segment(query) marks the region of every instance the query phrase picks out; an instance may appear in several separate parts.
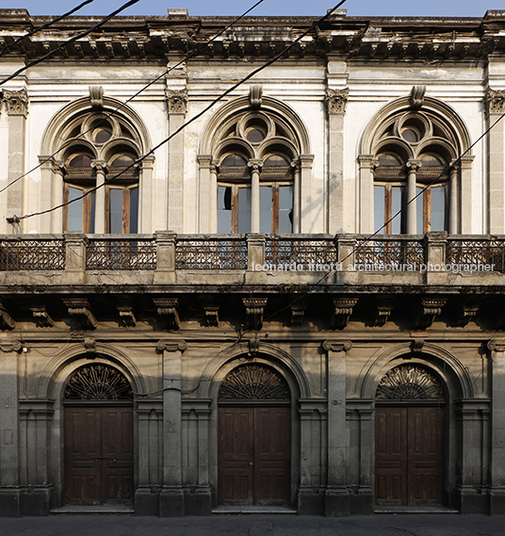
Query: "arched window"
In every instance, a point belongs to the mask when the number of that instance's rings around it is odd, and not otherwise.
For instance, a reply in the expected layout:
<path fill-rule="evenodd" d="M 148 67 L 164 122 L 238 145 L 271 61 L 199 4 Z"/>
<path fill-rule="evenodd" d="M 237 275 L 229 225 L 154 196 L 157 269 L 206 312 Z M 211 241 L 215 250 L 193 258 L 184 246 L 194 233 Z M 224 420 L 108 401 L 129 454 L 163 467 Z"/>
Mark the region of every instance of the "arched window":
<path fill-rule="evenodd" d="M 135 162 L 140 153 L 138 138 L 133 128 L 120 118 L 106 116 L 100 113 L 86 113 L 73 120 L 64 132 L 63 141 L 67 145 L 64 172 L 64 202 L 69 204 L 65 206 L 64 219 L 64 230 L 87 232 L 85 233 L 104 232 L 113 234 L 138 233 L 139 209 L 139 175 Z M 101 222 L 101 229 L 97 229 L 97 222 Z"/>
<path fill-rule="evenodd" d="M 377 146 L 374 179 L 374 231 L 384 234 L 423 234 L 430 231 L 448 231 L 449 177 L 447 173 L 452 156 L 456 154 L 454 141 L 438 119 L 426 113 L 404 113 L 392 117 L 378 134 L 380 140 Z"/>

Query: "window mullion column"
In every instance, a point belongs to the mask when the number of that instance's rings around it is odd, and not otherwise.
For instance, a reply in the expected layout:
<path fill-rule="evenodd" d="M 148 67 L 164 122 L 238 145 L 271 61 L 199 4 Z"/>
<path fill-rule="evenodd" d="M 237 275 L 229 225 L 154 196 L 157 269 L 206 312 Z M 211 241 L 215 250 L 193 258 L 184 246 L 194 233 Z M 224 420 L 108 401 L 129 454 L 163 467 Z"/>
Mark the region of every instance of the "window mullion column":
<path fill-rule="evenodd" d="M 421 165 L 421 160 L 409 160 L 406 165 L 408 169 L 407 188 L 407 204 L 406 211 L 407 215 L 406 222 L 407 222 L 406 229 L 407 234 L 412 235 L 417 234 L 417 215 L 416 206 L 417 204 L 415 199 L 416 193 L 417 172 Z"/>
<path fill-rule="evenodd" d="M 95 169 L 96 175 L 96 188 L 97 186 L 95 201 L 96 204 L 95 209 L 95 233 L 100 234 L 105 234 L 105 216 L 106 212 L 105 185 L 106 162 L 102 160 L 93 160 L 90 166 Z"/>
<path fill-rule="evenodd" d="M 248 162 L 248 166 L 252 168 L 251 187 L 251 233 L 259 233 L 260 227 L 259 184 L 260 170 L 262 165 L 262 161 L 258 159 L 252 159 Z"/>
<path fill-rule="evenodd" d="M 449 216 L 448 229 L 450 234 L 458 234 L 458 193 L 459 189 L 458 185 L 459 171 L 459 166 L 452 162 L 451 164 L 452 166 L 450 172 L 449 197 Z"/>
<path fill-rule="evenodd" d="M 292 162 L 291 164 L 294 169 L 293 196 L 292 204 L 293 212 L 293 233 L 300 233 L 300 169 L 301 165 L 299 159 Z"/>

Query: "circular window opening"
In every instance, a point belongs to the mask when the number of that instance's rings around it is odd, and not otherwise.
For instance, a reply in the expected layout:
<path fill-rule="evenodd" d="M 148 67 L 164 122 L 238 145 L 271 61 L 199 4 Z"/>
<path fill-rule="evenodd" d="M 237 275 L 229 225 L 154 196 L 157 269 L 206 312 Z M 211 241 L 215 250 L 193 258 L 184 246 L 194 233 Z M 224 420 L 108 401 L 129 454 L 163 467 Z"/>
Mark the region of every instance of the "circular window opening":
<path fill-rule="evenodd" d="M 426 133 L 427 129 L 426 125 L 421 119 L 417 118 L 408 118 L 403 124 L 400 129 L 401 137 L 410 143 L 417 143 L 422 140 Z"/>
<path fill-rule="evenodd" d="M 266 134 L 263 129 L 260 128 L 255 126 L 247 130 L 246 134 L 246 138 L 249 142 L 254 143 L 258 143 L 262 142 L 265 138 Z"/>
<path fill-rule="evenodd" d="M 105 143 L 111 139 L 112 135 L 112 130 L 110 127 L 106 126 L 102 126 L 97 128 L 93 131 L 93 138 L 96 144 L 101 144 Z"/>

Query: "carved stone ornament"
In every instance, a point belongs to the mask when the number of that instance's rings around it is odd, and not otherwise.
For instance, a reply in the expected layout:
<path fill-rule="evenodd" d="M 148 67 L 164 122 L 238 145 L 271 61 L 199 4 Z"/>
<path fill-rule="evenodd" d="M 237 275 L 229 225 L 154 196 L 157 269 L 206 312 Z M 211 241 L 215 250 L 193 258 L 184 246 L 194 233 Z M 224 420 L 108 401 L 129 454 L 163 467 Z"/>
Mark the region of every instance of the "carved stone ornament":
<path fill-rule="evenodd" d="M 4 306 L 0 302 L 0 329 L 6 330 L 5 329 L 11 330 L 15 328 L 16 324 L 14 320 L 6 310 Z"/>
<path fill-rule="evenodd" d="M 100 401 L 113 400 L 131 400 L 133 396 L 132 390 L 130 384 L 125 375 L 115 368 L 111 366 L 103 364 L 91 364 L 80 368 L 75 371 L 67 382 L 63 396 L 64 400 Z"/>
<path fill-rule="evenodd" d="M 377 311 L 375 320 L 374 325 L 378 327 L 384 326 L 388 320 L 394 307 L 393 300 L 384 298 L 385 299 L 381 299 L 377 305 Z"/>
<path fill-rule="evenodd" d="M 376 400 L 392 400 L 397 401 L 414 400 L 418 401 L 427 400 L 445 401 L 446 397 L 445 390 L 441 380 L 428 370 L 420 366 L 414 365 L 401 365 L 390 370 L 380 381 L 376 391 Z"/>
<path fill-rule="evenodd" d="M 4 89 L 3 92 L 3 98 L 7 105 L 7 111 L 8 115 L 22 115 L 26 117 L 28 113 L 28 95 L 25 89 L 22 89 L 18 91 L 8 90 Z"/>
<path fill-rule="evenodd" d="M 156 350 L 160 353 L 164 351 L 170 352 L 174 352 L 178 351 L 183 352 L 187 349 L 187 343 L 183 340 L 161 340 L 157 343 Z"/>
<path fill-rule="evenodd" d="M 488 88 L 485 95 L 486 111 L 489 115 L 490 113 L 497 114 L 501 114 L 505 113 L 505 90 L 495 90 Z"/>
<path fill-rule="evenodd" d="M 247 324 L 249 329 L 260 330 L 262 327 L 264 311 L 268 301 L 268 298 L 247 298 L 243 297 L 243 302 L 246 309 Z"/>
<path fill-rule="evenodd" d="M 163 323 L 168 330 L 176 330 L 180 328 L 180 321 L 178 313 L 178 298 L 154 298 L 153 300 L 155 305 L 157 308 L 157 313 L 161 318 Z"/>
<path fill-rule="evenodd" d="M 38 326 L 43 327 L 54 327 L 54 321 L 46 310 L 44 306 L 40 307 L 33 307 L 29 309 L 32 311 L 33 316 L 36 321 Z"/>
<path fill-rule="evenodd" d="M 353 312 L 354 307 L 358 301 L 358 298 L 334 298 L 333 301 L 334 309 L 333 320 L 332 324 L 334 329 L 343 329 L 348 325 L 349 319 Z"/>
<path fill-rule="evenodd" d="M 325 340 L 322 344 L 323 349 L 328 352 L 346 352 L 352 349 L 352 341 L 346 341 L 340 342 Z"/>
<path fill-rule="evenodd" d="M 498 352 L 501 353 L 505 352 L 505 342 L 504 340 L 500 341 L 495 341 L 491 340 L 487 342 L 487 347 L 490 351 L 494 352 Z"/>
<path fill-rule="evenodd" d="M 219 401 L 246 400 L 266 400 L 287 401 L 291 401 L 291 395 L 289 387 L 284 377 L 274 369 L 270 367 L 258 364 L 246 364 L 238 367 L 234 369 L 226 376 L 221 385 L 218 397 Z"/>
<path fill-rule="evenodd" d="M 421 303 L 421 316 L 419 321 L 416 326 L 416 329 L 423 330 L 429 328 L 433 323 L 436 317 L 441 314 L 442 308 L 446 302 L 446 298 L 422 298 Z"/>
<path fill-rule="evenodd" d="M 91 106 L 94 110 L 99 110 L 103 109 L 103 102 L 104 90 L 102 86 L 90 86 L 89 91 Z"/>
<path fill-rule="evenodd" d="M 291 326 L 301 326 L 303 322 L 304 318 L 305 311 L 307 307 L 309 302 L 308 297 L 304 296 L 305 297 L 300 297 L 296 299 L 290 306 L 292 315 L 291 316 Z"/>
<path fill-rule="evenodd" d="M 349 89 L 345 88 L 340 90 L 327 89 L 325 100 L 327 105 L 327 110 L 329 114 L 341 114 L 345 113 L 346 104 L 348 99 Z"/>
<path fill-rule="evenodd" d="M 83 345 L 86 350 L 87 353 L 95 353 L 96 351 L 96 340 L 92 337 L 86 337 L 83 341 Z"/>
<path fill-rule="evenodd" d="M 188 96 L 187 90 L 172 90 L 166 89 L 166 95 L 168 107 L 169 114 L 185 114 L 187 110 L 187 106 Z"/>
<path fill-rule="evenodd" d="M 261 85 L 253 85 L 250 87 L 249 96 L 250 106 L 255 109 L 259 109 L 261 106 L 262 102 L 262 98 L 263 86 Z"/>
<path fill-rule="evenodd" d="M 126 327 L 136 327 L 136 319 L 134 315 L 132 306 L 126 305 L 117 305 L 117 309 L 122 322 Z"/>
<path fill-rule="evenodd" d="M 411 108 L 415 109 L 419 109 L 423 106 L 424 102 L 424 98 L 426 90 L 426 86 L 413 86 L 411 91 L 410 98 L 410 104 Z"/>
<path fill-rule="evenodd" d="M 15 352 L 20 353 L 23 349 L 23 344 L 19 341 L 13 341 L 13 342 L 5 344 L 0 344 L 0 351 L 7 353 Z"/>
<path fill-rule="evenodd" d="M 204 304 L 203 307 L 205 315 L 206 324 L 210 327 L 218 327 L 219 323 L 219 305 L 215 304 Z"/>
<path fill-rule="evenodd" d="M 95 329 L 97 326 L 97 321 L 93 314 L 89 303 L 86 298 L 68 298 L 63 300 L 64 304 L 68 307 L 68 313 L 76 322 L 81 329 Z"/>
<path fill-rule="evenodd" d="M 459 316 L 458 320 L 457 325 L 461 327 L 465 327 L 469 322 L 475 318 L 479 310 L 479 305 L 470 303 L 463 303 L 460 308 L 459 312 Z"/>

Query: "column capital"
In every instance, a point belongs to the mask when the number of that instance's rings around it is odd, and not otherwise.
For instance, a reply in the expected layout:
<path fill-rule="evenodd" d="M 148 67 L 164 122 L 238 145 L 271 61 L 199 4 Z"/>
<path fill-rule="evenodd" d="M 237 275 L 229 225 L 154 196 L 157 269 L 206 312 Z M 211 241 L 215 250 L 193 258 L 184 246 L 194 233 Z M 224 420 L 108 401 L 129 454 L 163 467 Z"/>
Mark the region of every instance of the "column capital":
<path fill-rule="evenodd" d="M 488 87 L 485 95 L 486 115 L 495 114 L 501 114 L 505 113 L 505 90 L 494 90 Z"/>
<path fill-rule="evenodd" d="M 375 159 L 374 155 L 358 155 L 358 161 L 361 169 L 362 168 L 368 168 L 370 171 L 374 171 L 377 166 L 379 165 L 379 160 Z"/>
<path fill-rule="evenodd" d="M 253 159 L 249 160 L 247 165 L 251 168 L 253 172 L 259 172 L 261 168 L 263 165 L 263 161 L 260 159 Z"/>
<path fill-rule="evenodd" d="M 21 115 L 26 118 L 28 111 L 28 95 L 26 89 L 22 89 L 17 91 L 13 90 L 3 90 L 3 99 L 7 105 L 7 111 L 8 115 Z"/>
<path fill-rule="evenodd" d="M 178 90 L 174 90 L 166 89 L 166 97 L 168 109 L 169 114 L 179 114 L 184 115 L 187 111 L 188 93 L 186 89 Z"/>
<path fill-rule="evenodd" d="M 422 165 L 422 164 L 421 160 L 415 159 L 411 159 L 407 161 L 406 166 L 413 172 L 417 172 Z"/>
<path fill-rule="evenodd" d="M 345 113 L 346 104 L 348 99 L 349 89 L 347 88 L 337 90 L 328 88 L 326 92 L 325 100 L 327 107 L 327 111 L 329 115 L 341 114 Z"/>
<path fill-rule="evenodd" d="M 164 351 L 169 352 L 176 352 L 178 351 L 182 353 L 187 349 L 187 343 L 183 340 L 160 340 L 156 346 L 156 350 L 160 353 Z"/>
<path fill-rule="evenodd" d="M 323 349 L 328 352 L 346 352 L 352 349 L 352 341 L 335 341 L 325 340 L 322 344 Z"/>
<path fill-rule="evenodd" d="M 505 340 L 497 341 L 489 340 L 487 344 L 487 348 L 491 351 L 497 353 L 504 353 L 505 351 Z"/>
<path fill-rule="evenodd" d="M 91 163 L 91 167 L 97 171 L 95 172 L 99 172 L 104 173 L 107 171 L 107 164 L 105 160 L 93 160 Z"/>

